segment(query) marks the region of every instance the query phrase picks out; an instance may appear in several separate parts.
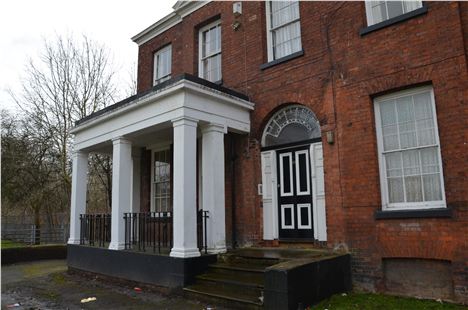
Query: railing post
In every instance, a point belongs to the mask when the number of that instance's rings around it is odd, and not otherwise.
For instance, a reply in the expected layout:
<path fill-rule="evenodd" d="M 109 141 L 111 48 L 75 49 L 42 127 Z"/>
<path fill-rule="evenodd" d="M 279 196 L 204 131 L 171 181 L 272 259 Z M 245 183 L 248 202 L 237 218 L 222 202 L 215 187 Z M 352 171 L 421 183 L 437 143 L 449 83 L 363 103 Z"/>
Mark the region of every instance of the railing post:
<path fill-rule="evenodd" d="M 203 212 L 203 216 L 204 222 L 203 220 L 204 230 L 204 251 L 206 255 L 207 253 L 208 246 L 207 241 L 207 220 L 209 217 L 208 213 L 210 212 L 206 210 L 204 210 Z"/>
<path fill-rule="evenodd" d="M 126 250 L 128 249 L 127 244 L 128 246 L 128 231 L 127 227 L 128 223 L 127 221 L 128 217 L 128 213 L 124 213 L 124 231 L 125 229 L 124 234 L 124 249 Z"/>
<path fill-rule="evenodd" d="M 84 226 L 83 223 L 83 214 L 81 214 L 79 215 L 80 221 L 80 245 L 83 245 L 84 244 L 83 227 Z"/>

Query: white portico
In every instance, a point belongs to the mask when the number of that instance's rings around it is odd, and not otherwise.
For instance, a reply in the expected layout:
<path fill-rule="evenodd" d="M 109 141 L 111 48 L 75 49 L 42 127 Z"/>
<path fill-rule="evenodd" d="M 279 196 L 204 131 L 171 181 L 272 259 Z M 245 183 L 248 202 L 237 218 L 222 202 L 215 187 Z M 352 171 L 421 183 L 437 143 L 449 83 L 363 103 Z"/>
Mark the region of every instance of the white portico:
<path fill-rule="evenodd" d="M 98 112 L 78 122 L 72 132 L 75 136 L 73 159 L 72 194 L 69 244 L 80 244 L 80 214 L 86 214 L 86 197 L 88 154 L 92 152 L 112 154 L 113 164 L 111 226 L 111 237 L 109 249 L 120 250 L 124 248 L 125 242 L 124 213 L 139 211 L 140 205 L 140 172 L 138 168 L 141 159 L 138 150 L 153 145 L 172 145 L 172 153 L 173 177 L 172 182 L 173 242 L 170 256 L 183 258 L 199 256 L 200 252 L 197 245 L 197 181 L 198 185 L 199 208 L 210 212 L 207 221 L 207 247 L 212 254 L 226 251 L 224 176 L 224 135 L 229 131 L 240 133 L 248 133 L 250 129 L 250 112 L 254 106 L 246 96 L 189 75 L 182 75 L 156 86 L 149 92 L 142 95 L 132 97 Z M 201 163 L 197 159 L 197 140 L 201 153 Z M 197 179 L 197 165 L 201 167 Z"/>

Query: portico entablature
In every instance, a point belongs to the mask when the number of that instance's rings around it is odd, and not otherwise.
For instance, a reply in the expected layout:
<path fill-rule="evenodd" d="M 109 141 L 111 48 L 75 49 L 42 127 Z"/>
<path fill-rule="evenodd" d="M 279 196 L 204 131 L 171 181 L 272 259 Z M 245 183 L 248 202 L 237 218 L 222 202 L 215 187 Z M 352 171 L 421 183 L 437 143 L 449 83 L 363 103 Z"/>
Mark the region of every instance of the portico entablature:
<path fill-rule="evenodd" d="M 213 123 L 225 126 L 225 130 L 241 133 L 248 133 L 250 129 L 250 111 L 254 109 L 254 104 L 248 101 L 244 95 L 234 93 L 224 92 L 225 88 L 203 81 L 199 83 L 199 79 L 189 75 L 184 75 L 168 81 L 169 83 L 160 86 L 146 94 L 127 99 L 123 102 L 116 104 L 96 113 L 78 122 L 71 132 L 75 135 L 74 144 L 74 150 L 82 150 L 111 140 L 116 137 L 125 136 L 149 129 L 157 130 L 172 126 L 171 121 L 176 119 L 187 118 L 196 120 L 200 123 Z"/>

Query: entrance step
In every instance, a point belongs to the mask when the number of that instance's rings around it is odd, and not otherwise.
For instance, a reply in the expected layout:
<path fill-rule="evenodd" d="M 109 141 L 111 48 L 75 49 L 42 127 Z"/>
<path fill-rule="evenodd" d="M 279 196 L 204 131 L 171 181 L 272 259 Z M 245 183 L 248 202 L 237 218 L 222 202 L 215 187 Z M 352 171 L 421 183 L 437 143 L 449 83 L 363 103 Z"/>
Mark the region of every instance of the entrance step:
<path fill-rule="evenodd" d="M 196 277 L 196 282 L 192 285 L 184 288 L 185 294 L 196 298 L 243 309 L 257 309 L 262 308 L 263 302 L 264 276 L 265 269 L 281 261 L 277 258 L 264 257 L 250 253 L 241 253 L 233 252 L 218 256 L 218 262 L 209 266 L 207 272 Z"/>

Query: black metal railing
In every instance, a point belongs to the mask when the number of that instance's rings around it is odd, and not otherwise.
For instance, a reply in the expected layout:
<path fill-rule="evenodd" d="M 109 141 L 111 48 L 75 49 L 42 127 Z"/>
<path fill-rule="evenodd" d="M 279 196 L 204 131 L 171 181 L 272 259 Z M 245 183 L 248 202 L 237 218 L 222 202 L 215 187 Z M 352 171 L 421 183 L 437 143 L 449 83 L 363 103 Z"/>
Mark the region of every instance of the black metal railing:
<path fill-rule="evenodd" d="M 125 231 L 125 250 L 131 250 L 142 251 L 146 252 L 148 250 L 160 254 L 169 252 L 173 245 L 173 221 L 172 212 L 145 212 L 143 213 L 124 213 Z M 206 220 L 208 217 L 208 211 L 199 210 L 197 213 L 197 236 L 199 249 L 207 253 L 206 230 Z"/>
<path fill-rule="evenodd" d="M 87 245 L 105 247 L 110 242 L 111 236 L 111 214 L 80 214 L 80 245 Z"/>
<path fill-rule="evenodd" d="M 198 247 L 200 251 L 204 251 L 205 254 L 207 254 L 207 220 L 209 217 L 209 211 L 202 210 L 198 210 L 197 215 L 197 235 Z"/>
<path fill-rule="evenodd" d="M 172 212 L 146 212 L 144 213 L 124 213 L 125 231 L 125 249 L 141 251 L 151 250 L 156 253 L 156 252 L 161 253 L 171 249 L 173 242 L 173 229 Z"/>

